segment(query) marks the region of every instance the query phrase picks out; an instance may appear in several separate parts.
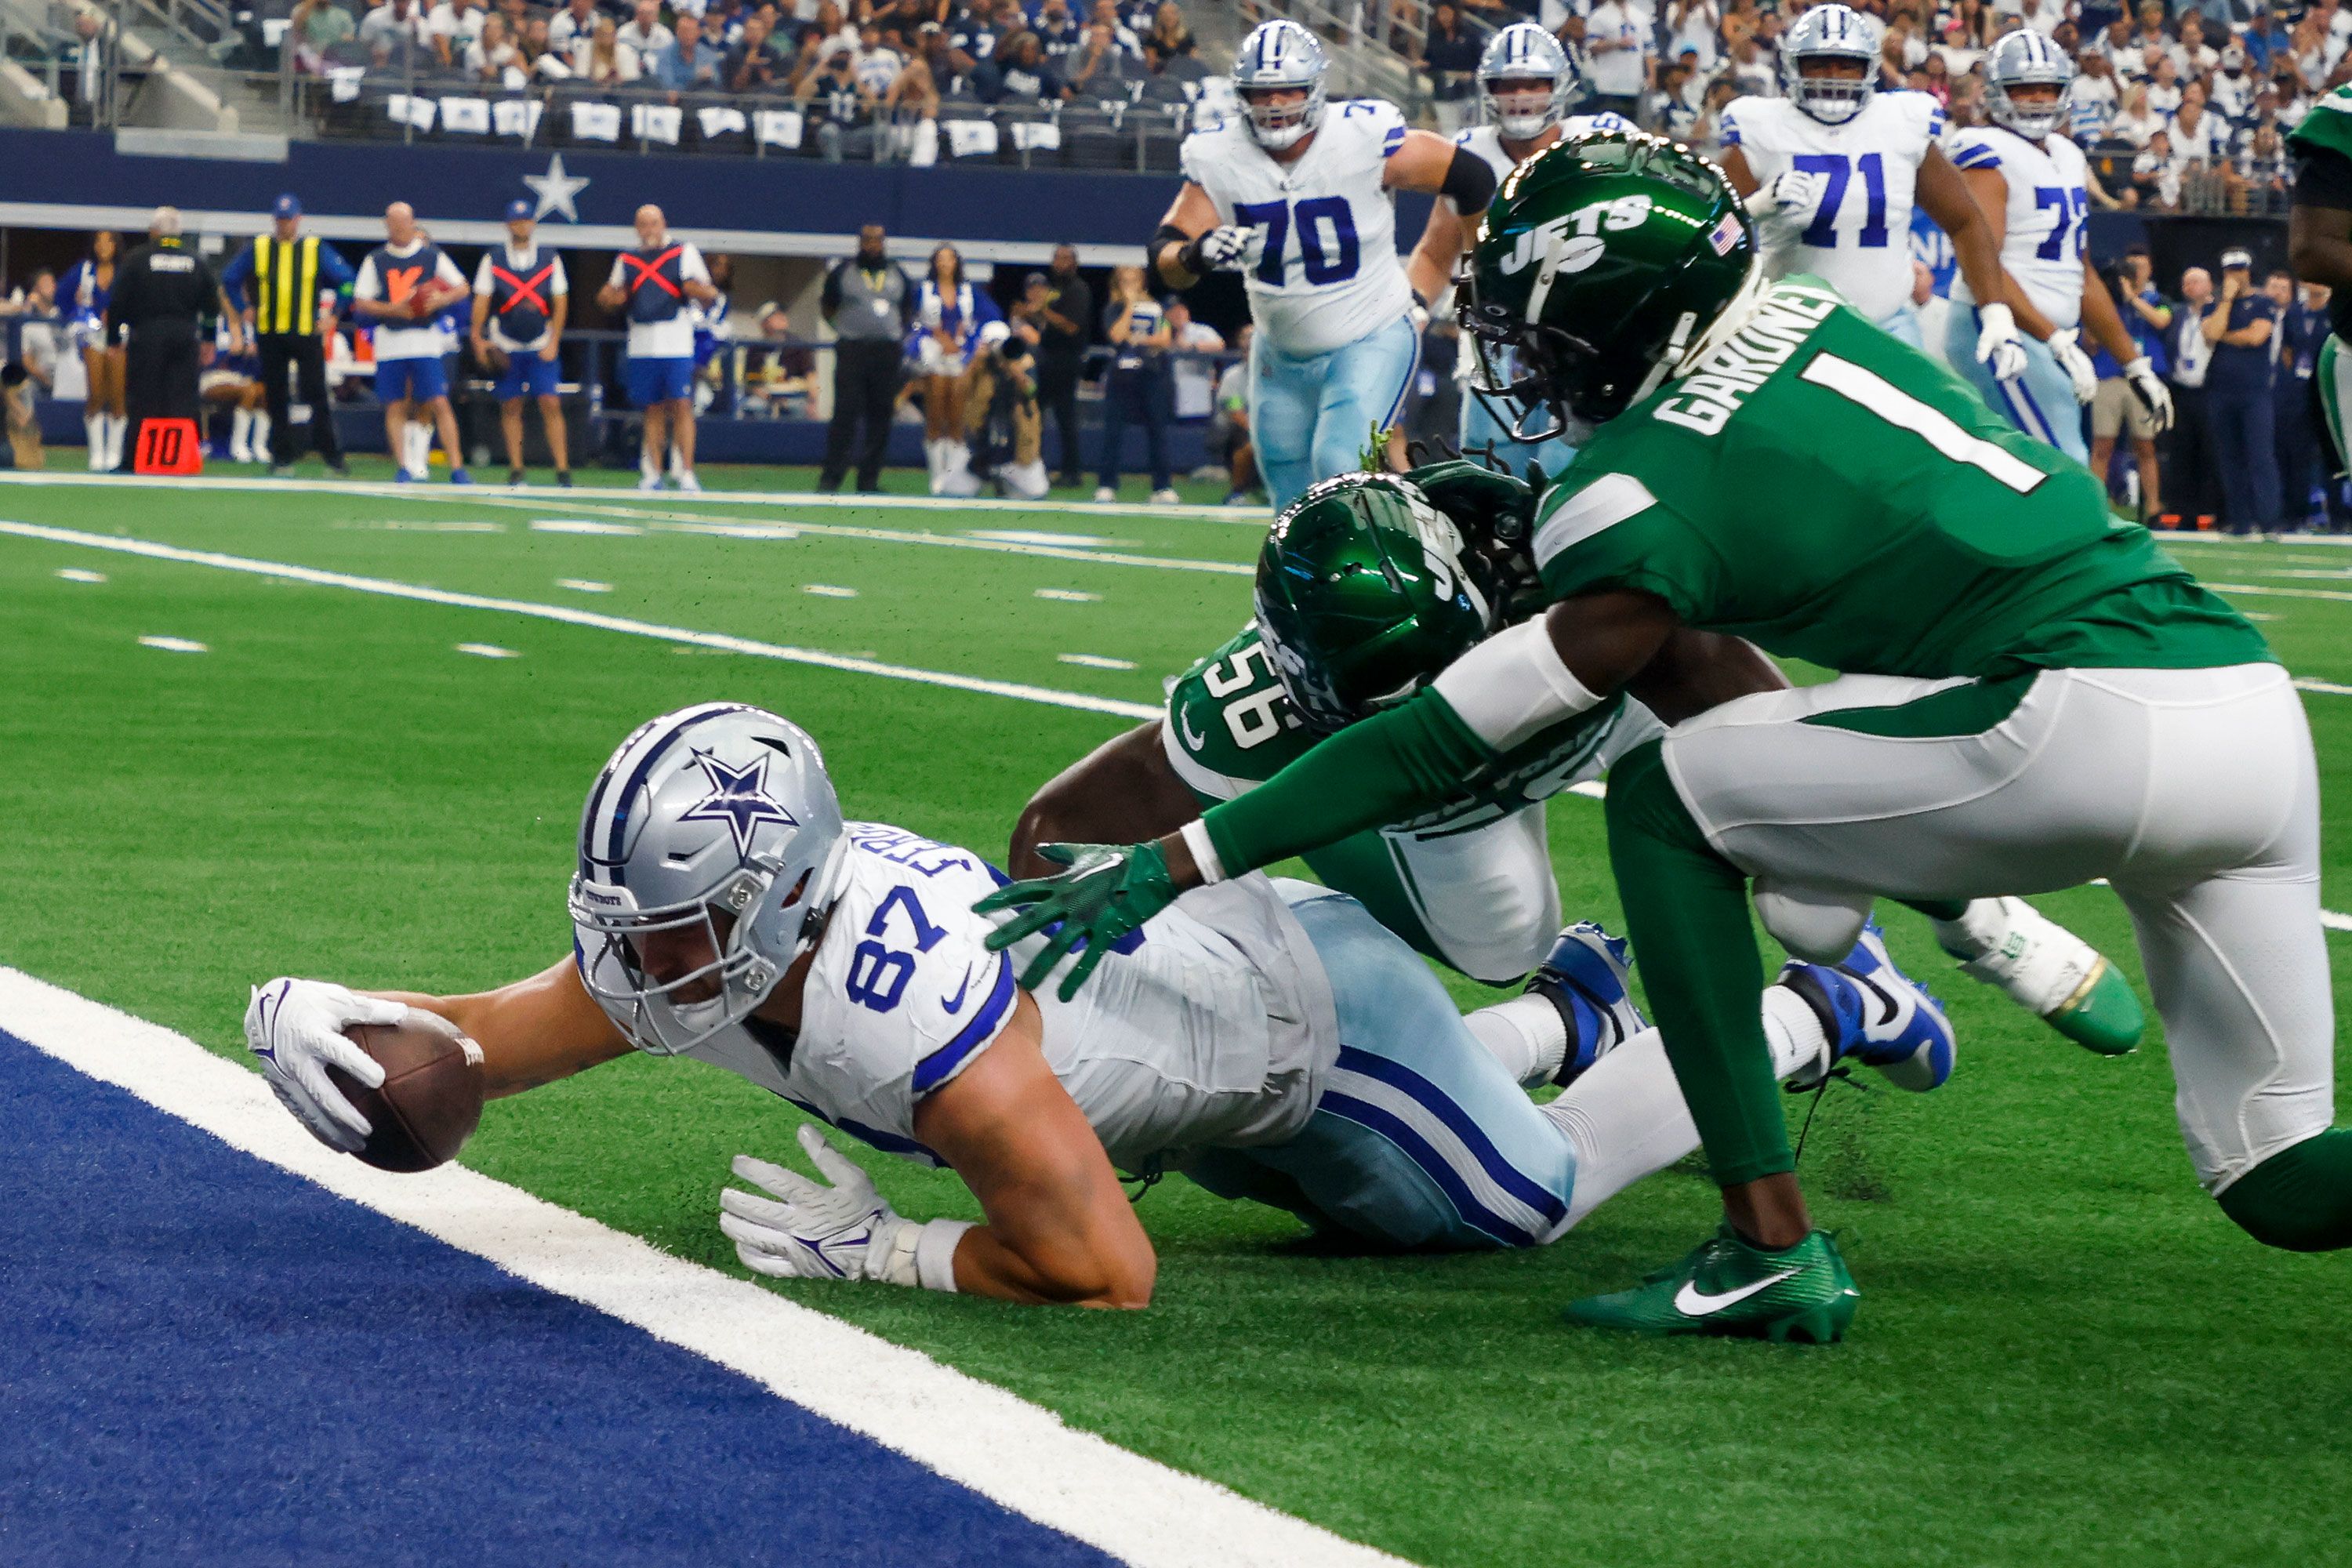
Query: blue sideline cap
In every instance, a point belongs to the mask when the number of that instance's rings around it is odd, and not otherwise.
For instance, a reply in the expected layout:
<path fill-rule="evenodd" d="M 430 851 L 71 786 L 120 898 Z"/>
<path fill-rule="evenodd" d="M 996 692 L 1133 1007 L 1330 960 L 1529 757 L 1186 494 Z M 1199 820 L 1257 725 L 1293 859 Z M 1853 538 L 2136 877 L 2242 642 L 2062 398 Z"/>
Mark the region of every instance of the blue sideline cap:
<path fill-rule="evenodd" d="M 273 217 L 280 219 L 296 218 L 301 216 L 303 211 L 299 198 L 291 193 L 280 195 L 274 203 L 271 209 Z"/>
<path fill-rule="evenodd" d="M 510 222 L 534 219 L 535 214 L 533 203 L 526 198 L 516 198 L 509 203 L 505 210 L 505 220 Z"/>

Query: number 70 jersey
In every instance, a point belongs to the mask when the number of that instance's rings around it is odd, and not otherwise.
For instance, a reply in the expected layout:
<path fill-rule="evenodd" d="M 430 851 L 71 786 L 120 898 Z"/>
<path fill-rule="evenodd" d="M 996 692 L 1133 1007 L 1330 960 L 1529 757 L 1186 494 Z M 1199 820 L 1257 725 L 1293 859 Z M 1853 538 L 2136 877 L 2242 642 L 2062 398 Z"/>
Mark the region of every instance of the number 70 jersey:
<path fill-rule="evenodd" d="M 1917 91 L 1880 91 L 1851 119 L 1835 126 L 1814 120 L 1789 99 L 1740 98 L 1725 108 L 1720 121 L 1723 143 L 1739 149 L 1761 188 L 1790 170 L 1822 177 L 1822 196 L 1815 211 L 1770 226 L 1766 261 L 1769 278 L 1808 273 L 1830 283 L 1869 321 L 1882 321 L 1907 302 L 1913 286 L 1909 234 L 1918 169 L 1946 126 L 1942 108 L 1932 96 Z"/>
<path fill-rule="evenodd" d="M 1251 229 L 1242 273 L 1257 331 L 1271 348 L 1294 358 L 1325 353 L 1378 331 L 1407 313 L 1412 296 L 1395 245 L 1394 195 L 1383 184 L 1387 160 L 1402 146 L 1408 131 L 1397 107 L 1381 100 L 1331 102 L 1306 153 L 1291 164 L 1280 164 L 1257 145 L 1239 114 L 1187 137 L 1180 153 L 1183 176 L 1208 195 L 1221 223 Z"/>

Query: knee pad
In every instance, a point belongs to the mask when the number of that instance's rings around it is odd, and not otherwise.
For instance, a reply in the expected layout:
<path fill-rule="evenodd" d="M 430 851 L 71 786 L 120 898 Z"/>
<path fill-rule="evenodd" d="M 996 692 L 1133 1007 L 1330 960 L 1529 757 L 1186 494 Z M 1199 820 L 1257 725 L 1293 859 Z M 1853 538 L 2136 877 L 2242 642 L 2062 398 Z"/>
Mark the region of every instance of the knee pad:
<path fill-rule="evenodd" d="M 1870 896 L 1790 886 L 1768 878 L 1758 878 L 1752 894 L 1755 908 L 1765 927 L 1790 953 L 1804 961 L 1826 964 L 1840 962 L 1851 953 L 1868 918 L 1873 901 Z"/>

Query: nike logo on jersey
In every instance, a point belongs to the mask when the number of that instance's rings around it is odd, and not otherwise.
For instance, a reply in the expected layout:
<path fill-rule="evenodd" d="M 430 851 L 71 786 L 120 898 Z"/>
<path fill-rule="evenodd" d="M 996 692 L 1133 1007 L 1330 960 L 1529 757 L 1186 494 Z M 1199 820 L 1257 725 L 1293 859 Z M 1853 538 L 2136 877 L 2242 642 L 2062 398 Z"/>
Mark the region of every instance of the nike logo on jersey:
<path fill-rule="evenodd" d="M 1194 752 L 1200 751 L 1205 742 L 1205 737 L 1192 730 L 1190 723 L 1189 710 L 1179 710 L 1179 729 L 1188 750 Z"/>
<path fill-rule="evenodd" d="M 1685 1282 L 1677 1292 L 1674 1304 L 1677 1311 L 1687 1317 L 1701 1318 L 1712 1315 L 1749 1298 L 1800 1272 L 1799 1268 L 1791 1268 L 1727 1292 L 1714 1294 L 1701 1291 L 1693 1282 Z"/>
<path fill-rule="evenodd" d="M 972 966 L 968 964 L 961 983 L 953 996 L 943 1001 L 944 1010 L 951 1014 L 959 1013 L 969 992 Z"/>

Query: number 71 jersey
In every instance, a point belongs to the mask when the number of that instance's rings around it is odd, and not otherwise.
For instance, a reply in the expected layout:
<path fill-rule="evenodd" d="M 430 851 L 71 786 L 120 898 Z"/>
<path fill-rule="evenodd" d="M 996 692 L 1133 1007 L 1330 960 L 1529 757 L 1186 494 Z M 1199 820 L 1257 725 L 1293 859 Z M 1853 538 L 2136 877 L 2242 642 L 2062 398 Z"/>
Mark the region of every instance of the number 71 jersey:
<path fill-rule="evenodd" d="M 1271 348 L 1294 358 L 1320 354 L 1358 341 L 1405 316 L 1412 303 L 1411 289 L 1396 249 L 1393 194 L 1383 184 L 1387 160 L 1402 146 L 1408 131 L 1399 109 L 1384 100 L 1360 100 L 1330 103 L 1306 153 L 1289 165 L 1279 163 L 1260 148 L 1239 114 L 1187 137 L 1180 153 L 1183 175 L 1208 195 L 1221 223 L 1251 229 L 1242 273 L 1256 329 Z"/>
<path fill-rule="evenodd" d="M 1909 91 L 1880 91 L 1851 120 L 1833 125 L 1816 121 L 1790 100 L 1744 97 L 1726 107 L 1720 118 L 1722 142 L 1739 149 L 1761 188 L 1790 170 L 1822 175 L 1824 192 L 1817 210 L 1769 226 L 1766 264 L 1769 278 L 1808 273 L 1831 283 L 1867 319 L 1880 322 L 1908 301 L 1912 286 L 1909 230 L 1919 167 L 1945 129 L 1944 110 L 1930 94 Z"/>

